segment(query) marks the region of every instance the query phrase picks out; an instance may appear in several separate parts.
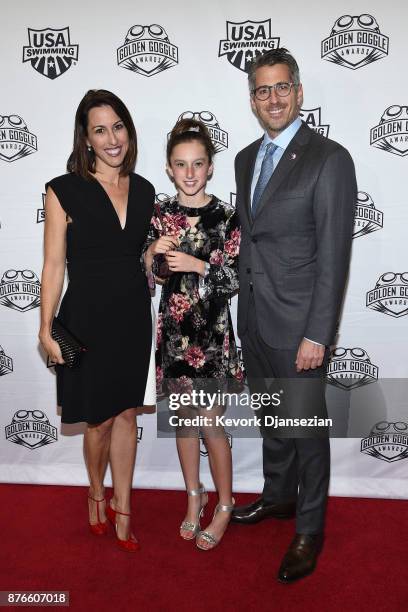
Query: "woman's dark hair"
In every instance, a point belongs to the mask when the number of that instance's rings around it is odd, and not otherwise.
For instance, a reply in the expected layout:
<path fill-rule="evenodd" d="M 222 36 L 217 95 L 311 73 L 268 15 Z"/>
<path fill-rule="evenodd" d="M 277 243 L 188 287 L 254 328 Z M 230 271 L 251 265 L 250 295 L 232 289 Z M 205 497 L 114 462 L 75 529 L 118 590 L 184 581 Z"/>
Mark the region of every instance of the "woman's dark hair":
<path fill-rule="evenodd" d="M 129 138 L 129 146 L 123 162 L 120 174 L 124 176 L 133 171 L 136 162 L 137 154 L 137 139 L 135 127 L 129 111 L 123 102 L 114 94 L 106 90 L 101 89 L 97 90 L 89 90 L 85 95 L 81 101 L 76 112 L 75 118 L 73 150 L 67 162 L 67 170 L 85 178 L 89 178 L 89 173 L 95 172 L 95 155 L 92 149 L 89 151 L 86 144 L 89 112 L 92 108 L 106 106 L 110 106 L 120 118 L 123 122 L 127 130 Z"/>
<path fill-rule="evenodd" d="M 200 142 L 204 147 L 208 156 L 209 161 L 211 164 L 215 153 L 215 149 L 208 130 L 205 124 L 198 120 L 185 118 L 178 121 L 171 131 L 167 144 L 167 160 L 170 165 L 170 157 L 175 146 L 182 143 L 194 141 Z"/>

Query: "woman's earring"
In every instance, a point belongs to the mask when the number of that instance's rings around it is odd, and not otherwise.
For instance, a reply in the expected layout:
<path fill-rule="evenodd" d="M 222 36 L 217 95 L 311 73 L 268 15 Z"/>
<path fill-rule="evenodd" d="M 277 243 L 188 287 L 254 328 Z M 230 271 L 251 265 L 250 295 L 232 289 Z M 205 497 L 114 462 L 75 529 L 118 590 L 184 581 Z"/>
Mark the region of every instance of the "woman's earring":
<path fill-rule="evenodd" d="M 90 153 L 92 151 L 92 147 L 89 145 L 88 144 L 87 148 Z"/>

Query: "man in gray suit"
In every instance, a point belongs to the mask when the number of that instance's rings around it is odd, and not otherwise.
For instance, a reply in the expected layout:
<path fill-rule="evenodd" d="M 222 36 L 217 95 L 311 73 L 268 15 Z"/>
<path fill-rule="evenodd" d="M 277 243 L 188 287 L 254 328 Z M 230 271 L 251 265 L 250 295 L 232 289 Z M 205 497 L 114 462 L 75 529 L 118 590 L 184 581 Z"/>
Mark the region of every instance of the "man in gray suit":
<path fill-rule="evenodd" d="M 312 131 L 299 117 L 304 96 L 297 63 L 285 48 L 268 51 L 254 60 L 249 73 L 250 98 L 252 109 L 265 130 L 264 136 L 238 153 L 236 160 L 237 207 L 242 227 L 240 258 L 240 290 L 238 304 L 238 333 L 241 339 L 244 360 L 251 389 L 251 380 L 265 378 L 317 383 L 312 394 L 303 391 L 302 385 L 292 396 L 295 400 L 293 409 L 297 416 L 325 411 L 323 382 L 330 346 L 334 339 L 348 271 L 357 188 L 353 162 L 347 150 L 340 145 Z M 324 519 L 330 469 L 330 449 L 328 436 L 275 437 L 263 434 L 263 465 L 265 481 L 262 496 L 250 505 L 234 509 L 232 521 L 240 523 L 254 523 L 268 517 L 287 518 L 296 515 L 296 534 L 282 562 L 278 576 L 280 582 L 291 582 L 313 572 L 323 539 Z"/>

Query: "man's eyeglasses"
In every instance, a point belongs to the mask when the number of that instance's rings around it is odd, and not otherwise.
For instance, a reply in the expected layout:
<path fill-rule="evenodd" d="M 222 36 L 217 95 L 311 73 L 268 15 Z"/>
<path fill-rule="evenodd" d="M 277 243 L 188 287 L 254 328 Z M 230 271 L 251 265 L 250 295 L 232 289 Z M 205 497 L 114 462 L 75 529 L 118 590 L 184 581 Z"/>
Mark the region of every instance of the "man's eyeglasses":
<path fill-rule="evenodd" d="M 261 101 L 266 101 L 270 96 L 273 89 L 275 92 L 279 97 L 285 97 L 289 95 L 293 86 L 298 85 L 294 83 L 283 82 L 279 82 L 271 86 L 267 85 L 263 85 L 253 89 L 251 93 L 253 94 L 255 98 Z"/>

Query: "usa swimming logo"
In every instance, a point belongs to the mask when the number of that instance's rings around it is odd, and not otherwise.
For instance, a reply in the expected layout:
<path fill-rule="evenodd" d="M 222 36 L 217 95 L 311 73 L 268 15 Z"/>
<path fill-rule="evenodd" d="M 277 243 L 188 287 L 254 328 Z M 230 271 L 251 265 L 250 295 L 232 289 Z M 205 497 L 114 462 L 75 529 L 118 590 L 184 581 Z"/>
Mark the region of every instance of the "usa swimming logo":
<path fill-rule="evenodd" d="M 21 312 L 25 312 L 31 310 L 40 306 L 40 290 L 41 288 L 40 281 L 36 273 L 29 269 L 19 270 L 10 269 L 3 273 L 0 283 L 0 304 L 4 306 Z"/>
<path fill-rule="evenodd" d="M 157 24 L 145 25 L 138 24 L 131 27 L 128 31 L 125 38 L 124 44 L 117 49 L 117 62 L 119 66 L 147 77 L 153 76 L 178 64 L 178 47 L 171 43 L 166 31 L 162 26 Z"/>
<path fill-rule="evenodd" d="M 346 390 L 351 390 L 378 381 L 378 366 L 372 363 L 366 350 L 358 347 L 350 348 L 337 347 L 331 354 L 330 360 L 328 364 L 326 376 L 327 381 L 334 386 Z"/>
<path fill-rule="evenodd" d="M 23 158 L 37 151 L 37 139 L 36 135 L 30 132 L 26 123 L 22 117 L 16 114 L 10 115 L 0 115 L 0 159 L 7 162 L 12 162 Z"/>
<path fill-rule="evenodd" d="M 404 316 L 408 314 L 408 272 L 397 273 L 391 272 L 386 272 L 380 276 L 374 288 L 368 291 L 366 295 L 366 306 L 371 309 L 396 318 Z"/>
<path fill-rule="evenodd" d="M 408 106 L 393 105 L 385 109 L 378 125 L 374 126 L 370 131 L 370 145 L 399 156 L 404 156 L 408 155 Z"/>
<path fill-rule="evenodd" d="M 244 72 L 248 72 L 251 62 L 258 56 L 269 50 L 278 48 L 280 44 L 280 37 L 272 37 L 271 18 L 263 21 L 254 21 L 250 20 L 243 22 L 233 22 L 227 21 L 226 26 L 227 38 L 220 41 L 218 58 L 226 55 L 230 64 L 236 68 Z"/>
<path fill-rule="evenodd" d="M 200 121 L 204 123 L 208 130 L 216 152 L 220 152 L 228 148 L 228 133 L 220 127 L 218 120 L 212 112 L 208 111 L 185 111 L 178 117 L 177 122 L 186 119 L 192 119 Z"/>
<path fill-rule="evenodd" d="M 332 28 L 330 35 L 321 42 L 321 58 L 341 66 L 354 70 L 361 68 L 388 55 L 389 47 L 389 38 L 381 33 L 379 26 L 375 18 L 369 14 L 362 14 L 358 16 L 344 15 L 336 20 Z"/>
<path fill-rule="evenodd" d="M 328 137 L 330 126 L 326 124 L 322 124 L 321 119 L 321 107 L 317 107 L 313 109 L 301 109 L 299 113 L 300 118 L 314 131 L 319 134 L 323 136 Z"/>
<path fill-rule="evenodd" d="M 46 194 L 44 193 L 42 193 L 42 208 L 38 209 L 37 210 L 37 224 L 38 224 L 45 221 L 45 198 Z"/>
<path fill-rule="evenodd" d="M 355 211 L 354 223 L 353 238 L 358 238 L 379 230 L 383 228 L 383 212 L 377 209 L 371 196 L 367 193 L 363 191 L 359 191 L 357 195 L 357 199 Z"/>
<path fill-rule="evenodd" d="M 23 63 L 29 61 L 34 69 L 41 74 L 46 77 L 53 80 L 63 75 L 70 67 L 78 62 L 79 44 L 71 44 L 69 26 L 61 29 L 45 28 L 39 30 L 28 28 L 28 33 L 29 45 L 23 47 Z"/>

